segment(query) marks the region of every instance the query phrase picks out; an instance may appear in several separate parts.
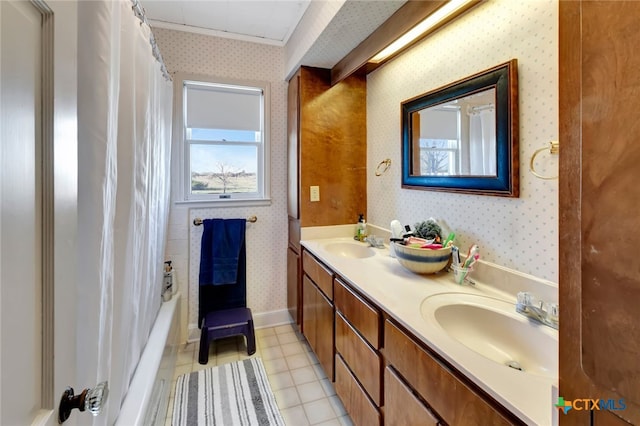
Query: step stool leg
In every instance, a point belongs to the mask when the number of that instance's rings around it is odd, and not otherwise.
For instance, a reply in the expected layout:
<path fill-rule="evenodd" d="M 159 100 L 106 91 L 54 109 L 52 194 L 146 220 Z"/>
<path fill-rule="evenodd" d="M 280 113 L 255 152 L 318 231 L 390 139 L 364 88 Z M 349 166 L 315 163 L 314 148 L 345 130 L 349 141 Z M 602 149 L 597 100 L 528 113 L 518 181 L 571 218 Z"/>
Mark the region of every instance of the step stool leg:
<path fill-rule="evenodd" d="M 208 328 L 203 325 L 201 331 L 201 336 L 199 350 L 199 364 L 205 365 L 208 363 L 209 347 L 209 335 Z"/>
<path fill-rule="evenodd" d="M 247 324 L 247 328 L 248 328 L 246 337 L 247 341 L 247 349 L 248 355 L 252 355 L 256 352 L 256 348 L 255 337 L 253 320 L 249 320 Z"/>

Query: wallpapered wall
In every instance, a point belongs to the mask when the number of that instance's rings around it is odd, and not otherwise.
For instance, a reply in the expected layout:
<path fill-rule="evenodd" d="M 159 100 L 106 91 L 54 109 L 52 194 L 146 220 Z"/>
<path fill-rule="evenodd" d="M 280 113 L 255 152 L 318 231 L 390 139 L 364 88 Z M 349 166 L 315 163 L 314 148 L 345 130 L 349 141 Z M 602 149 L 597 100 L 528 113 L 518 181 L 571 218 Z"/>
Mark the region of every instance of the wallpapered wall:
<path fill-rule="evenodd" d="M 495 0 L 482 4 L 402 55 L 369 75 L 367 83 L 368 158 L 368 222 L 387 228 L 392 218 L 411 224 L 432 217 L 441 219 L 456 232 L 459 245 L 464 248 L 474 242 L 480 243 L 483 259 L 555 282 L 558 278 L 558 182 L 537 179 L 528 172 L 529 159 L 534 151 L 558 137 L 558 47 L 557 1 L 514 2 L 509 0 Z M 507 61 L 516 57 L 519 63 L 520 123 L 520 198 L 515 199 L 400 189 L 400 103 L 404 100 Z M 286 308 L 286 83 L 284 79 L 287 60 L 284 48 L 155 28 L 154 32 L 169 71 L 181 72 L 247 80 L 269 81 L 271 85 L 271 179 L 272 205 L 263 207 L 209 208 L 192 208 L 184 204 L 172 205 L 166 254 L 173 261 L 180 289 L 183 295 L 182 324 L 189 325 L 194 338 L 197 311 L 197 269 L 201 228 L 190 224 L 194 217 L 246 217 L 257 214 L 258 222 L 247 227 L 248 285 L 247 290 L 248 304 L 256 314 L 282 313 Z M 539 172 L 553 174 L 557 173 L 557 159 L 543 154 L 537 165 Z M 390 171 L 379 177 L 375 176 L 376 165 L 386 157 L 394 160 Z"/>
<path fill-rule="evenodd" d="M 529 161 L 533 152 L 558 138 L 558 6 L 556 1 L 527 1 L 495 0 L 480 5 L 457 21 L 431 36 L 407 52 L 370 74 L 367 81 L 368 209 L 370 222 L 386 228 L 393 219 L 412 224 L 432 217 L 443 220 L 457 234 L 457 242 L 464 250 L 474 242 L 480 244 L 482 257 L 486 260 L 552 281 L 558 282 L 558 180 L 540 180 L 529 172 Z M 520 198 L 516 199 L 401 189 L 400 103 L 407 99 L 505 62 L 513 58 L 518 59 L 520 111 Z M 538 158 L 536 171 L 553 176 L 557 174 L 557 159 L 543 152 Z M 394 164 L 387 173 L 379 177 L 374 174 L 377 164 L 385 158 L 391 158 Z"/>
<path fill-rule="evenodd" d="M 271 205 L 256 207 L 197 208 L 188 205 L 172 203 L 166 252 L 166 257 L 173 261 L 180 290 L 183 296 L 182 315 L 183 333 L 188 325 L 191 339 L 197 336 L 198 278 L 200 243 L 203 228 L 192 226 L 192 218 L 228 218 L 257 216 L 258 222 L 248 225 L 246 233 L 247 255 L 247 303 L 254 313 L 254 319 L 259 326 L 259 315 L 277 311 L 276 322 L 286 313 L 286 257 L 287 235 L 286 178 L 286 83 L 283 78 L 284 72 L 284 49 L 279 47 L 163 29 L 153 29 L 167 68 L 171 73 L 180 72 L 217 77 L 270 82 L 271 94 Z"/>

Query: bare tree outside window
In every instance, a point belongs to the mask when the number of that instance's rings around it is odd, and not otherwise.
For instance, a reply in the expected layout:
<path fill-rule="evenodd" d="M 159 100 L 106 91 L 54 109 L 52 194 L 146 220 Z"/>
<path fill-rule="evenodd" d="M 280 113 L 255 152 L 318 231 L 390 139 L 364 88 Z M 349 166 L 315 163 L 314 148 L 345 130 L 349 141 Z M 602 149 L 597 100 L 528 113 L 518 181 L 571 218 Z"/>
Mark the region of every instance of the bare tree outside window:
<path fill-rule="evenodd" d="M 233 165 L 225 162 L 218 162 L 215 167 L 216 171 L 200 172 L 192 172 L 191 179 L 191 188 L 192 192 L 217 194 L 238 193 L 255 191 L 257 183 L 257 177 L 255 173 L 249 173 L 239 167 Z"/>
<path fill-rule="evenodd" d="M 222 193 L 226 193 L 228 188 L 231 184 L 233 179 L 237 178 L 238 172 L 235 167 L 220 161 L 217 165 L 218 173 L 214 175 L 218 181 L 219 180 L 222 185 Z"/>
<path fill-rule="evenodd" d="M 433 139 L 420 139 L 420 175 L 446 175 L 455 174 L 456 170 L 456 161 L 458 140 Z"/>
<path fill-rule="evenodd" d="M 437 151 L 430 150 L 430 151 L 421 151 L 421 175 L 435 175 L 448 174 L 449 168 L 449 152 Z"/>

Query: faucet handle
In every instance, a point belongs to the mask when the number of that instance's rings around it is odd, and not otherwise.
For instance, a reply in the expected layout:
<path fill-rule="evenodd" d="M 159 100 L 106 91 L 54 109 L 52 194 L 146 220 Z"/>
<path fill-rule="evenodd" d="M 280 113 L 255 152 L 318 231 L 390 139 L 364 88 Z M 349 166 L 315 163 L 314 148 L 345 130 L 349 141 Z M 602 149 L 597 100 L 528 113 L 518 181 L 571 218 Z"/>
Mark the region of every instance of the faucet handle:
<path fill-rule="evenodd" d="M 554 324 L 558 324 L 559 322 L 559 305 L 556 303 L 548 303 L 546 307 L 546 312 L 547 320 L 552 323 Z"/>
<path fill-rule="evenodd" d="M 518 292 L 517 295 L 517 303 L 518 305 L 527 306 L 531 306 L 532 304 L 532 297 L 531 293 L 527 292 Z"/>

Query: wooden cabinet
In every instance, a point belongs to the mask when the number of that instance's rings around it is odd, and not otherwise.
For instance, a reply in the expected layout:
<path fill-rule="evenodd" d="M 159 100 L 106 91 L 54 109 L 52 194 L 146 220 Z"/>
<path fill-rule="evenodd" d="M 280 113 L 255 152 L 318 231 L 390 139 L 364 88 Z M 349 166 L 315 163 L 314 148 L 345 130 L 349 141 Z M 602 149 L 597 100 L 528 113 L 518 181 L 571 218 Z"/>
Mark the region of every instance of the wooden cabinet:
<path fill-rule="evenodd" d="M 439 420 L 417 396 L 413 392 L 391 367 L 386 367 L 384 376 L 385 390 L 384 394 L 385 398 L 385 426 L 428 425 L 439 425 Z"/>
<path fill-rule="evenodd" d="M 299 227 L 296 220 L 290 216 L 288 221 L 289 237 L 287 256 L 287 309 L 292 319 L 298 326 L 302 326 L 302 312 L 301 307 L 302 287 L 302 266 Z"/>
<path fill-rule="evenodd" d="M 524 423 L 416 338 L 392 320 L 372 301 L 366 298 L 304 248 L 302 252 L 303 281 L 302 294 L 302 331 L 318 358 L 328 377 L 335 378 L 335 389 L 351 418 L 356 425 L 470 425 L 520 425 Z"/>
<path fill-rule="evenodd" d="M 328 378 L 333 381 L 334 377 L 334 309 L 332 300 L 333 294 L 332 288 L 333 276 L 332 272 L 325 267 L 307 252 L 303 250 L 303 268 L 304 272 L 302 290 L 302 332 L 314 351 Z"/>
<path fill-rule="evenodd" d="M 429 406 L 431 411 L 449 425 L 501 425 L 524 424 L 520 420 L 498 404 L 491 401 L 482 391 L 459 374 L 450 368 L 387 318 L 384 325 L 384 353 L 387 363 L 407 380 L 407 386 L 413 389 Z"/>
<path fill-rule="evenodd" d="M 335 328 L 336 366 L 339 358 L 343 365 L 343 369 L 336 368 L 336 383 L 348 383 L 351 379 L 355 380 L 363 393 L 363 397 L 368 401 L 367 407 L 373 406 L 377 410 L 383 405 L 382 390 L 382 357 L 379 351 L 381 339 L 380 334 L 381 313 L 378 309 L 365 300 L 339 278 L 334 278 Z M 345 404 L 345 408 L 356 424 L 366 424 L 363 419 L 357 417 L 363 412 L 363 403 L 360 398 L 352 399 L 348 393 L 353 390 L 354 386 L 336 386 L 336 391 Z"/>
<path fill-rule="evenodd" d="M 636 255 L 640 240 L 637 212 L 640 205 L 640 150 L 637 112 L 640 107 L 640 56 L 636 51 L 640 41 L 640 2 L 573 1 L 559 3 L 560 21 L 560 86 L 560 126 L 559 229 L 559 297 L 561 310 L 560 343 L 560 380 L 559 395 L 568 400 L 588 398 L 615 403 L 612 410 L 572 410 L 566 415 L 560 415 L 560 425 L 585 425 L 592 421 L 597 425 L 611 425 L 626 422 L 640 425 L 640 364 L 637 357 L 640 352 L 640 308 L 640 277 Z M 621 399 L 627 408 L 621 410 Z"/>
<path fill-rule="evenodd" d="M 290 244 L 287 250 L 287 309 L 291 317 L 296 324 L 300 325 L 302 316 L 299 307 L 301 303 L 299 299 L 302 293 L 299 287 L 299 284 L 301 280 L 301 274 L 300 257 L 294 246 L 293 248 Z"/>
<path fill-rule="evenodd" d="M 356 223 L 359 213 L 366 213 L 366 79 L 362 76 L 352 76 L 333 86 L 330 85 L 330 69 L 303 67 L 289 81 L 288 94 L 288 216 L 299 220 L 300 227 Z M 311 202 L 310 197 L 310 186 L 320 186 L 320 200 Z"/>
<path fill-rule="evenodd" d="M 352 76 L 333 86 L 330 85 L 330 70 L 302 66 L 288 83 L 288 117 L 287 121 L 288 139 L 288 183 L 289 249 L 298 254 L 298 259 L 291 253 L 287 256 L 288 270 L 293 271 L 301 253 L 299 246 L 301 227 L 334 225 L 356 223 L 359 213 L 366 213 L 366 80 L 363 76 Z M 289 312 L 302 311 L 290 305 L 295 299 L 301 304 L 301 280 L 296 283 L 288 281 L 288 293 L 299 292 L 287 295 Z M 310 186 L 318 186 L 320 190 L 320 200 L 311 202 L 310 197 Z M 300 314 L 292 319 L 301 324 Z"/>
<path fill-rule="evenodd" d="M 336 309 L 343 313 L 348 320 L 369 343 L 376 350 L 380 348 L 381 344 L 381 314 L 378 308 L 366 301 L 341 280 L 337 277 L 334 285 Z"/>
<path fill-rule="evenodd" d="M 358 382 L 344 362 L 339 353 L 336 357 L 336 374 L 335 389 L 342 402 L 355 425 L 370 426 L 380 426 L 382 423 L 382 417 L 379 410 L 371 401 L 364 390 Z"/>
<path fill-rule="evenodd" d="M 329 300 L 333 300 L 333 280 L 334 276 L 332 270 L 326 267 L 307 251 L 303 251 L 303 259 L 304 271 L 305 273 L 325 295 Z"/>

